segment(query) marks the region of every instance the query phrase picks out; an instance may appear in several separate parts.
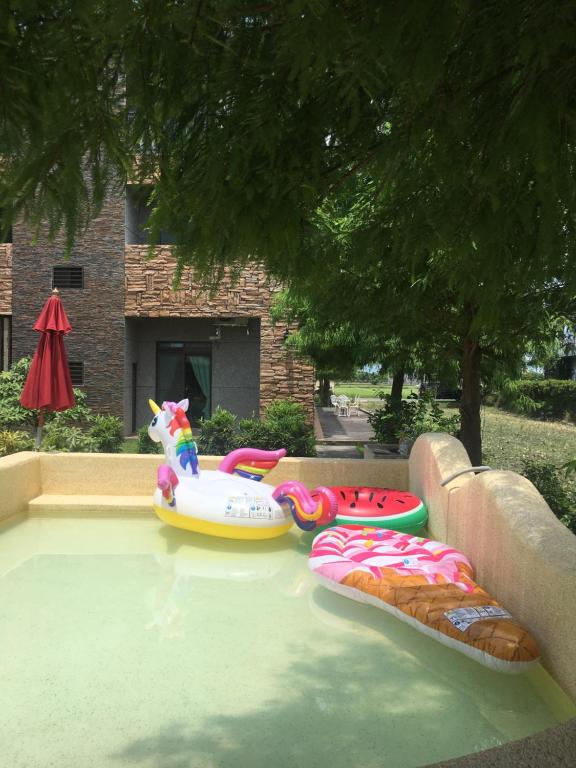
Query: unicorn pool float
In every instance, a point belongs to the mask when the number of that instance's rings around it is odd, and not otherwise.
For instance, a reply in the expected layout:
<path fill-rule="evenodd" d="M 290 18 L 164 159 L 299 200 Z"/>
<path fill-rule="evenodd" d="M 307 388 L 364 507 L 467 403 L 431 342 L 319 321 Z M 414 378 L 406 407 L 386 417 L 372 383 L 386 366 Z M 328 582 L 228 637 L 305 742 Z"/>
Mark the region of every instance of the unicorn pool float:
<path fill-rule="evenodd" d="M 294 524 L 289 511 L 273 498 L 274 487 L 259 482 L 287 453 L 284 449 L 269 451 L 246 448 L 233 451 L 222 460 L 217 470 L 200 470 L 196 444 L 186 415 L 188 400 L 177 402 L 164 402 L 161 407 L 150 399 L 149 403 L 154 415 L 147 432 L 153 441 L 162 443 L 166 460 L 158 469 L 156 490 L 154 496 L 154 510 L 162 521 L 172 526 L 210 535 L 238 539 L 268 539 L 283 535 Z"/>
<path fill-rule="evenodd" d="M 252 448 L 243 448 L 233 451 L 223 458 L 217 470 L 200 470 L 197 449 L 186 413 L 189 402 L 185 399 L 179 402 L 164 402 L 160 408 L 152 399 L 148 403 L 154 415 L 147 431 L 153 441 L 162 443 L 166 461 L 158 468 L 156 489 L 154 495 L 154 510 L 161 521 L 175 527 L 219 537 L 237 539 L 271 539 L 285 534 L 295 522 L 307 531 L 319 525 L 327 525 L 334 521 L 336 505 L 329 489 L 319 488 L 314 491 L 325 494 L 314 499 L 304 484 L 295 481 L 274 487 L 261 482 L 286 454 L 286 450 L 265 451 Z"/>
<path fill-rule="evenodd" d="M 158 469 L 157 486 L 154 496 L 154 510 L 163 522 L 176 527 L 220 537 L 239 539 L 271 539 L 285 534 L 295 522 L 304 532 L 344 523 L 370 524 L 415 533 L 424 525 L 428 514 L 421 500 L 409 493 L 388 489 L 344 486 L 309 489 L 299 481 L 288 481 L 274 487 L 261 482 L 286 454 L 286 450 L 265 451 L 248 447 L 235 450 L 223 458 L 217 470 L 200 470 L 197 449 L 187 417 L 188 401 L 164 402 L 161 407 L 149 399 L 150 406 L 154 415 L 148 430 L 151 439 L 164 445 L 165 461 Z"/>

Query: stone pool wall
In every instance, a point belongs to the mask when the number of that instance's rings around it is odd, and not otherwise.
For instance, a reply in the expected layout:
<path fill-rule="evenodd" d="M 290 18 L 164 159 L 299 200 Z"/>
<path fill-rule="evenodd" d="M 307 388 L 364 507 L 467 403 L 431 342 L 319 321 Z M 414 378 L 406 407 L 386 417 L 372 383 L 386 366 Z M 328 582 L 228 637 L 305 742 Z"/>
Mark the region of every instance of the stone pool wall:
<path fill-rule="evenodd" d="M 27 452 L 8 456 L 0 459 L 0 521 L 9 518 L 18 513 L 26 512 L 30 501 L 42 492 L 40 462 L 38 458 L 38 454 Z"/>
<path fill-rule="evenodd" d="M 494 595 L 524 624 L 531 629 L 541 648 L 543 664 L 571 697 L 576 700 L 576 635 L 574 621 L 576 605 L 576 537 L 557 519 L 532 483 L 516 473 L 496 470 L 478 474 L 468 473 L 453 480 L 444 488 L 440 486 L 441 481 L 457 471 L 471 466 L 462 444 L 448 435 L 428 434 L 420 437 L 414 445 L 410 459 L 410 490 L 425 499 L 429 509 L 429 528 L 431 536 L 465 552 L 475 567 L 477 581 Z"/>
<path fill-rule="evenodd" d="M 97 514 L 100 508 L 114 509 L 116 515 L 125 503 L 125 512 L 152 513 L 151 498 L 155 487 L 157 466 L 163 461 L 162 455 L 80 454 L 24 452 L 0 459 L 0 520 L 18 513 L 47 514 L 61 502 L 67 501 L 66 508 L 72 510 L 76 507 L 85 512 Z M 265 479 L 272 486 L 288 480 L 299 480 L 311 488 L 320 485 L 385 485 L 404 490 L 408 490 L 408 461 L 348 461 L 342 460 L 285 458 Z M 222 457 L 201 456 L 200 469 L 216 469 Z"/>

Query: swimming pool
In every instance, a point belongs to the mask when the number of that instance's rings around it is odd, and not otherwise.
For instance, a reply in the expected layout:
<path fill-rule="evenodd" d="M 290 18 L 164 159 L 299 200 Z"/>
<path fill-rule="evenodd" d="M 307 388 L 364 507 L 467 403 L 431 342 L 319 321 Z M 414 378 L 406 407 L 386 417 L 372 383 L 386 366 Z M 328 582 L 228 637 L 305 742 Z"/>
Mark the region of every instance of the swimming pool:
<path fill-rule="evenodd" d="M 541 667 L 521 677 L 497 674 L 422 635 L 385 613 L 336 595 L 317 585 L 306 565 L 306 551 L 297 532 L 269 542 L 237 542 L 212 539 L 165 527 L 154 519 L 31 519 L 0 528 L 0 701 L 3 723 L 0 745 L 4 765 L 14 768 L 137 766 L 171 768 L 281 768 L 326 766 L 408 768 L 487 748 L 533 733 L 574 715 L 573 706 Z"/>

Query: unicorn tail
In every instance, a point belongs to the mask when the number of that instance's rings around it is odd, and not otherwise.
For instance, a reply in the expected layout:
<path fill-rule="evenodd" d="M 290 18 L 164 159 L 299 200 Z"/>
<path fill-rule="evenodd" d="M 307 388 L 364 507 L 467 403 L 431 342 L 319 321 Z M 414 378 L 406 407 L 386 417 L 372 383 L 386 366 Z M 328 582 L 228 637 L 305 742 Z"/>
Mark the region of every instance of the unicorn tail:
<path fill-rule="evenodd" d="M 220 471 L 232 474 L 236 474 L 245 478 L 257 481 L 261 481 L 278 463 L 286 454 L 286 449 L 281 449 L 274 451 L 268 451 L 251 448 L 241 448 L 231 452 L 224 457 L 219 466 Z"/>
<path fill-rule="evenodd" d="M 335 519 L 337 510 L 337 499 L 332 490 L 326 487 L 318 487 L 311 492 L 299 481 L 290 481 L 281 484 L 275 488 L 272 494 L 274 499 L 280 504 L 288 506 L 296 524 L 303 530 L 311 531 L 320 526 L 328 525 Z"/>

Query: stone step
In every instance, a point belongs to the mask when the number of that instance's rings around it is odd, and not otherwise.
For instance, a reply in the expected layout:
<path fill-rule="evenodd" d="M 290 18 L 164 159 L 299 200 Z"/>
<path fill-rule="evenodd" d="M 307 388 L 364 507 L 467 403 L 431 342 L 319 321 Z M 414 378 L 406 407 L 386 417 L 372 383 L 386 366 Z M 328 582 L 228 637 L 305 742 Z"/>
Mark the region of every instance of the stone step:
<path fill-rule="evenodd" d="M 87 495 L 43 494 L 29 501 L 28 508 L 28 514 L 32 517 L 76 517 L 93 516 L 106 517 L 139 516 L 149 516 L 153 513 L 151 496 Z"/>

